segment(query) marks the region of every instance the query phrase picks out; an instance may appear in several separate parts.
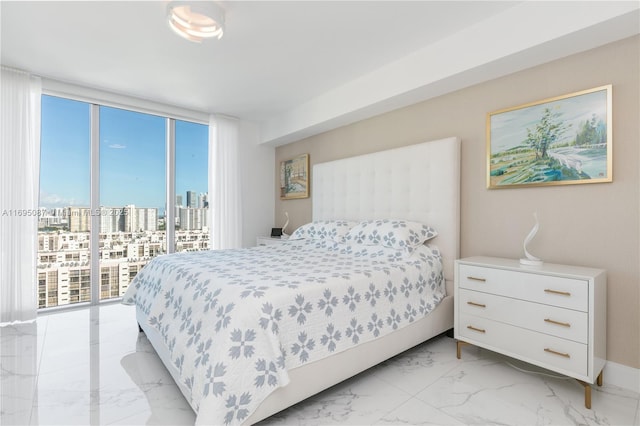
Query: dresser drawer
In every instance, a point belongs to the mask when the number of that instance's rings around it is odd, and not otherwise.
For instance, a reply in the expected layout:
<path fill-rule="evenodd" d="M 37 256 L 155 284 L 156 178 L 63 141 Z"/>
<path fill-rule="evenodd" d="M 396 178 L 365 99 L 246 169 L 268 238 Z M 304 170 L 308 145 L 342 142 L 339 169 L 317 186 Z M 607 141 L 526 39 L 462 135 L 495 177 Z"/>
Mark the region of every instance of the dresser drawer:
<path fill-rule="evenodd" d="M 459 324 L 456 330 L 456 338 L 510 356 L 568 375 L 588 376 L 588 358 L 587 345 L 537 332 L 520 328 L 515 326 L 468 314 L 460 314 Z"/>
<path fill-rule="evenodd" d="M 524 270 L 513 271 L 469 265 L 460 264 L 458 270 L 458 283 L 459 287 L 518 299 L 587 312 L 588 308 L 588 282 L 584 280 L 531 273 Z"/>
<path fill-rule="evenodd" d="M 588 313 L 536 303 L 465 289 L 459 289 L 458 295 L 459 299 L 458 304 L 460 313 L 473 315 L 517 326 L 542 333 L 548 334 L 586 344 L 588 340 Z"/>

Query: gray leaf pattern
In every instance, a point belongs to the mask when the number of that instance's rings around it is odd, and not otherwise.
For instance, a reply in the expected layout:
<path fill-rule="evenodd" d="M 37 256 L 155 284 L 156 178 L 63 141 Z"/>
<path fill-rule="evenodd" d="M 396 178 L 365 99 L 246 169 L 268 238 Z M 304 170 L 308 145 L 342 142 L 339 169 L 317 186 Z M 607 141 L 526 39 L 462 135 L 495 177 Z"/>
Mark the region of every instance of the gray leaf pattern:
<path fill-rule="evenodd" d="M 351 228 L 345 237 L 345 241 L 351 243 L 369 245 L 380 245 L 398 250 L 409 256 L 413 254 L 419 246 L 428 240 L 437 236 L 437 231 L 429 226 L 416 222 L 401 220 L 384 219 L 386 220 L 379 220 L 363 221 Z"/>
<path fill-rule="evenodd" d="M 314 339 L 309 339 L 306 332 L 301 332 L 298 337 L 298 341 L 292 345 L 292 353 L 295 355 L 299 355 L 300 360 L 303 364 L 309 360 L 309 352 L 315 348 L 315 343 Z"/>
<path fill-rule="evenodd" d="M 234 343 L 229 349 L 229 354 L 232 359 L 236 359 L 242 356 L 249 358 L 253 356 L 254 352 L 254 348 L 253 344 L 252 344 L 256 337 L 256 334 L 254 330 L 247 330 L 243 333 L 240 329 L 236 329 L 232 331 L 230 340 Z"/>
<path fill-rule="evenodd" d="M 323 311 L 324 311 L 326 316 L 329 317 L 333 314 L 334 307 L 338 306 L 339 301 L 337 297 L 333 296 L 330 290 L 326 289 L 323 294 L 323 298 L 318 302 L 318 308 Z"/>
<path fill-rule="evenodd" d="M 280 309 L 274 309 L 272 303 L 265 303 L 262 308 L 262 312 L 263 314 L 259 321 L 261 327 L 265 330 L 269 329 L 269 325 L 271 325 L 270 329 L 274 334 L 278 334 L 279 330 L 279 322 L 282 318 L 282 313 Z"/>
<path fill-rule="evenodd" d="M 215 396 L 219 396 L 223 394 L 226 388 L 225 383 L 221 379 L 226 373 L 226 369 L 223 363 L 217 363 L 215 367 L 210 365 L 207 370 L 206 376 L 205 377 L 206 381 L 204 385 L 203 396 L 209 395 L 210 393 Z"/>
<path fill-rule="evenodd" d="M 247 407 L 251 401 L 251 393 L 246 392 L 238 397 L 234 394 L 229 396 L 226 403 L 226 406 L 229 410 L 225 416 L 224 423 L 228 425 L 233 423 L 237 420 L 239 422 L 248 417 L 250 413 L 249 409 Z"/>
<path fill-rule="evenodd" d="M 326 346 L 329 352 L 334 352 L 337 346 L 337 342 L 341 339 L 341 335 L 340 331 L 336 330 L 334 324 L 330 324 L 327 326 L 326 333 L 321 338 L 321 343 Z"/>
<path fill-rule="evenodd" d="M 243 423 L 269 394 L 289 380 L 287 371 L 382 336 L 421 318 L 436 307 L 445 294 L 440 255 L 436 247 L 420 246 L 410 258 L 395 248 L 338 242 L 351 224 L 309 226 L 305 233 L 309 236 L 281 245 L 243 249 L 181 253 L 156 257 L 136 275 L 123 299 L 124 303 L 135 304 L 150 326 L 158 331 L 182 383 L 189 393 L 186 397 L 196 411 L 205 403 L 218 413 L 217 424 L 235 425 Z M 389 236 L 388 231 L 375 233 L 377 238 L 390 244 L 397 234 Z M 247 377 L 243 385 L 238 377 Z M 405 229 L 400 222 L 395 229 Z"/>
<path fill-rule="evenodd" d="M 304 325 L 306 318 L 305 314 L 309 314 L 313 308 L 311 302 L 305 302 L 305 298 L 300 294 L 295 297 L 295 305 L 291 305 L 289 308 L 289 315 L 292 317 L 296 317 L 299 325 Z"/>
<path fill-rule="evenodd" d="M 364 331 L 364 328 L 358 322 L 356 318 L 352 318 L 349 326 L 345 332 L 346 336 L 351 339 L 352 343 L 355 344 L 359 343 L 360 337 Z"/>
<path fill-rule="evenodd" d="M 277 371 L 276 366 L 274 362 L 268 362 L 263 359 L 259 359 L 256 364 L 256 371 L 259 373 L 256 377 L 254 382 L 256 387 L 261 387 L 266 384 L 269 386 L 277 386 Z"/>

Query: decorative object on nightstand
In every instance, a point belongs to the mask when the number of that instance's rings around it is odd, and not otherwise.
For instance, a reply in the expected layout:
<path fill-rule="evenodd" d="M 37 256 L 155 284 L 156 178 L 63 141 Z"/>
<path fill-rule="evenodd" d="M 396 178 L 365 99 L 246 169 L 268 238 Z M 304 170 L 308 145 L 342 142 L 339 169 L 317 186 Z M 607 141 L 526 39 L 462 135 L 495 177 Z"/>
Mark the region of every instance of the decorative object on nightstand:
<path fill-rule="evenodd" d="M 516 260 L 486 257 L 472 257 L 456 260 L 454 292 L 454 336 L 457 340 L 457 358 L 461 357 L 461 346 L 471 344 L 504 354 L 576 379 L 585 388 L 585 406 L 591 409 L 591 384 L 602 385 L 602 374 L 606 361 L 606 270 L 553 264 L 545 264 L 535 268 L 525 268 Z"/>
<path fill-rule="evenodd" d="M 285 211 L 284 214 L 286 218 L 286 220 L 282 228 L 281 234 L 281 238 L 286 239 L 288 239 L 289 235 L 286 233 L 286 229 L 289 223 L 289 216 L 287 211 Z"/>
<path fill-rule="evenodd" d="M 534 256 L 527 250 L 527 246 L 533 239 L 537 233 L 539 229 L 539 224 L 537 214 L 537 212 L 534 212 L 535 225 L 534 226 L 525 239 L 523 245 L 524 251 L 526 258 L 521 258 L 520 261 L 521 264 L 531 266 L 539 266 L 543 264 L 542 260 Z"/>
<path fill-rule="evenodd" d="M 275 237 L 280 238 L 282 235 L 282 228 L 272 228 L 271 232 L 270 237 Z"/>

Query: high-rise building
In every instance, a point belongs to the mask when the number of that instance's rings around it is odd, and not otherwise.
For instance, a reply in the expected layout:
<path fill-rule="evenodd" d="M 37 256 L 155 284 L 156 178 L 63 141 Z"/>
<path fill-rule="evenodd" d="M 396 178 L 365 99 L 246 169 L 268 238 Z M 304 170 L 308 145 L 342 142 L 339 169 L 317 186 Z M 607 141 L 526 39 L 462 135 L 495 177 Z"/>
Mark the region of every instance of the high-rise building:
<path fill-rule="evenodd" d="M 137 208 L 136 211 L 138 218 L 138 230 L 151 231 L 156 231 L 158 227 L 158 215 L 157 208 Z"/>
<path fill-rule="evenodd" d="M 195 191 L 187 191 L 186 196 L 186 207 L 191 208 L 196 208 L 197 206 L 197 195 Z"/>
<path fill-rule="evenodd" d="M 63 226 L 68 224 L 67 215 L 67 208 L 51 208 L 49 209 L 42 209 L 39 211 L 38 224 L 38 228 L 47 228 L 49 227 L 62 228 Z"/>
<path fill-rule="evenodd" d="M 197 207 L 200 208 L 208 208 L 207 193 L 201 193 L 200 195 L 199 193 Z"/>
<path fill-rule="evenodd" d="M 100 207 L 100 233 L 108 233 L 117 232 L 122 230 L 123 214 L 123 208 Z"/>
<path fill-rule="evenodd" d="M 179 208 L 180 230 L 202 230 L 208 226 L 208 209 L 202 208 Z"/>
<path fill-rule="evenodd" d="M 134 206 L 132 213 L 133 217 L 136 219 L 131 222 L 136 226 L 132 226 L 131 231 L 153 231 L 157 230 L 158 218 L 157 208 L 135 208 Z M 127 228 L 125 231 L 129 231 Z"/>
<path fill-rule="evenodd" d="M 124 225 L 121 231 L 128 232 L 133 232 L 139 230 L 137 210 L 133 204 L 132 205 L 128 205 L 124 207 L 123 212 L 123 219 Z"/>
<path fill-rule="evenodd" d="M 176 195 L 176 206 L 182 207 L 183 205 L 183 199 L 182 195 Z"/>
<path fill-rule="evenodd" d="M 90 209 L 83 207 L 66 207 L 66 213 L 70 232 L 89 232 L 90 226 Z"/>

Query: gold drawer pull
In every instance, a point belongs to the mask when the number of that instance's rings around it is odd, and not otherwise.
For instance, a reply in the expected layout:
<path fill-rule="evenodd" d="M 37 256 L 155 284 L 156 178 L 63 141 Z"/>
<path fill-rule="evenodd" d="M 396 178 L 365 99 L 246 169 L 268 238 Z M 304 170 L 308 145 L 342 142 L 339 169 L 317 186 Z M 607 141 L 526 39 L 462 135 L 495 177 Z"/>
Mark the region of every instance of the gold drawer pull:
<path fill-rule="evenodd" d="M 487 305 L 474 302 L 470 302 L 470 301 L 466 303 L 469 305 L 470 305 L 478 307 L 486 308 L 486 306 Z"/>
<path fill-rule="evenodd" d="M 472 326 L 467 326 L 468 329 L 478 332 L 482 333 L 486 333 L 486 330 L 477 328 Z"/>
<path fill-rule="evenodd" d="M 570 323 L 560 322 L 547 318 L 543 321 L 550 323 L 570 328 L 571 326 L 571 324 Z"/>
<path fill-rule="evenodd" d="M 566 296 L 571 296 L 571 293 L 569 292 L 560 291 L 549 289 L 545 289 L 544 292 L 549 293 Z"/>
<path fill-rule="evenodd" d="M 474 276 L 468 276 L 467 279 L 475 281 L 486 282 L 486 279 L 484 278 L 472 277 Z"/>
<path fill-rule="evenodd" d="M 564 353 L 558 352 L 548 348 L 545 348 L 544 351 L 549 353 L 553 354 L 567 358 L 570 358 L 570 356 L 568 353 Z"/>

